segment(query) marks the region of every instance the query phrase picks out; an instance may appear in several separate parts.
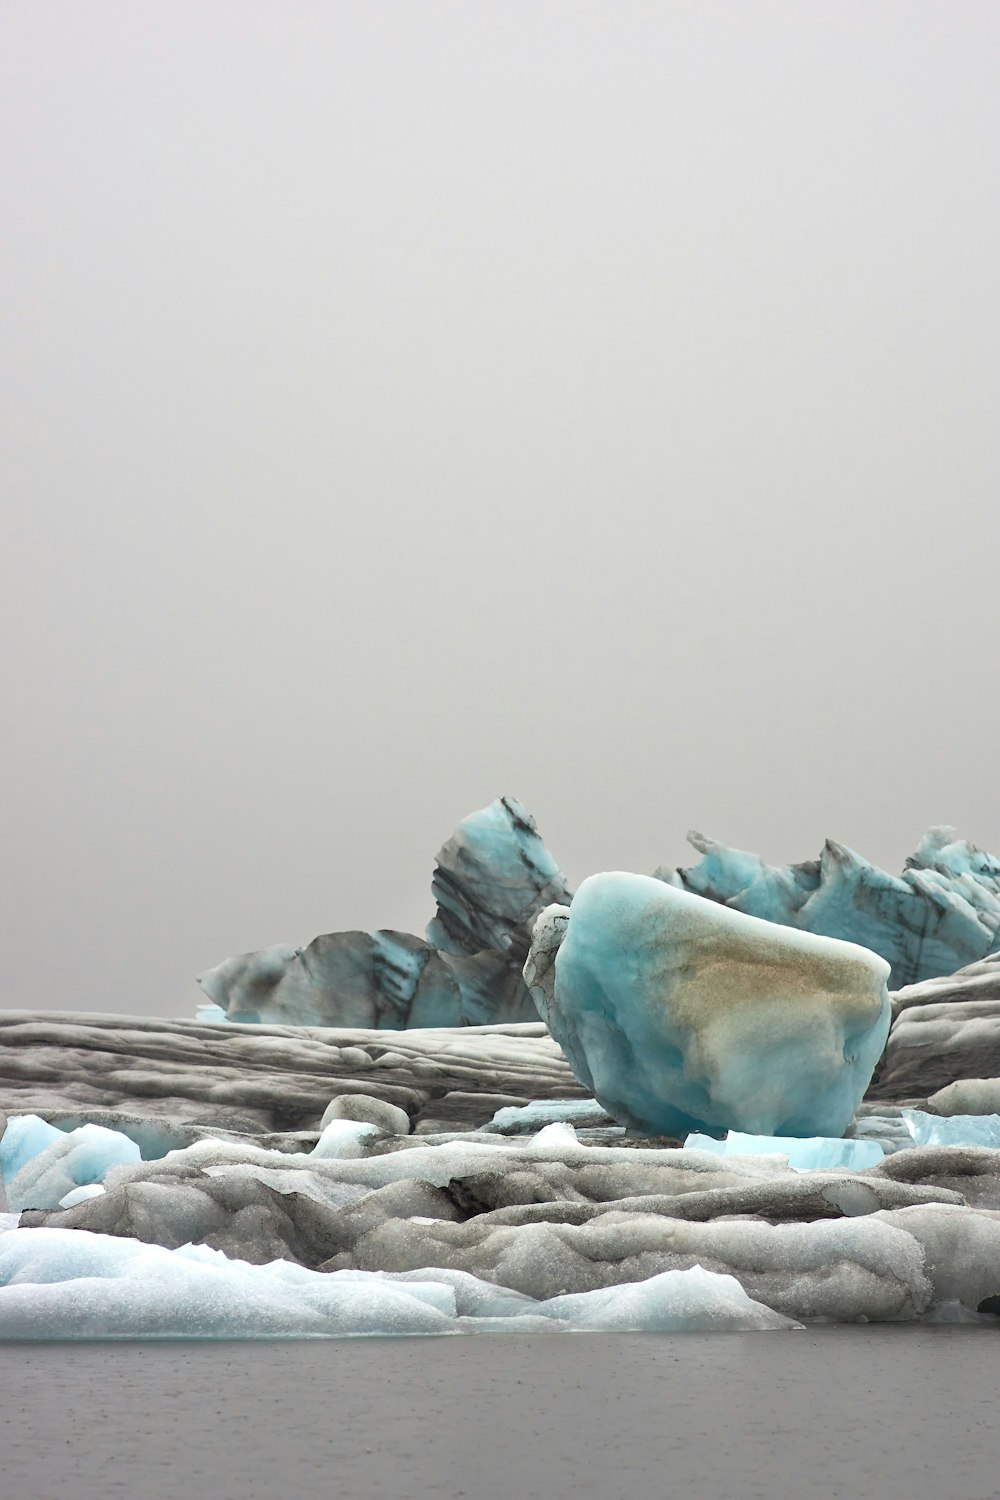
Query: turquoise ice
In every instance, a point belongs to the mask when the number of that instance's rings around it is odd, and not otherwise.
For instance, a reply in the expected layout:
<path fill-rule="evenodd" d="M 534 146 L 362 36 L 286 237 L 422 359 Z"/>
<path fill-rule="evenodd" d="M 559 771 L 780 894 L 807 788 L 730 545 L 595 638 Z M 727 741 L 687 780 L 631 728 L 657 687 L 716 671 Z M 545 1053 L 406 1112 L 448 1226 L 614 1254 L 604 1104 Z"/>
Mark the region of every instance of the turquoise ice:
<path fill-rule="evenodd" d="M 885 1152 L 879 1143 L 869 1140 L 820 1137 L 804 1138 L 750 1135 L 730 1130 L 723 1141 L 698 1133 L 687 1136 L 684 1147 L 711 1151 L 721 1156 L 769 1155 L 774 1154 L 786 1156 L 790 1167 L 797 1171 L 846 1169 L 859 1170 L 878 1165 L 884 1158 Z"/>
<path fill-rule="evenodd" d="M 8 1205 L 13 1211 L 26 1208 L 56 1209 L 65 1197 L 79 1187 L 100 1184 L 113 1166 L 137 1164 L 141 1158 L 139 1146 L 122 1133 L 89 1123 L 66 1133 L 47 1125 L 44 1133 L 37 1128 L 45 1123 L 30 1117 L 19 1117 L 30 1122 L 20 1133 L 22 1152 L 27 1141 L 32 1147 L 42 1142 L 42 1149 L 35 1151 L 21 1163 L 12 1176 L 5 1176 Z M 15 1125 L 19 1122 L 16 1117 L 8 1126 Z"/>
<path fill-rule="evenodd" d="M 672 888 L 653 877 L 607 872 L 584 881 L 571 907 L 551 906 L 536 921 L 525 977 L 542 1017 L 562 1047 L 578 1079 L 618 1122 L 647 1133 L 681 1137 L 696 1129 L 718 1132 L 732 1128 L 760 1135 L 841 1137 L 853 1118 L 883 1048 L 889 1028 L 888 963 L 864 948 L 765 922 Z"/>
<path fill-rule="evenodd" d="M 900 1113 L 916 1146 L 940 1145 L 1000 1149 L 1000 1115 L 955 1115 L 943 1117 L 916 1110 L 904 1109 Z"/>
<path fill-rule="evenodd" d="M 1000 947 L 1000 859 L 957 837 L 953 827 L 933 827 L 924 836 L 899 877 L 882 870 L 846 846 L 827 839 L 819 859 L 772 867 L 755 854 L 727 847 L 697 832 L 688 833 L 689 842 L 703 855 L 698 865 L 687 869 L 660 868 L 655 874 L 667 883 L 759 918 L 867 946 L 891 964 L 890 987 L 894 989 L 932 977 L 947 975 Z"/>

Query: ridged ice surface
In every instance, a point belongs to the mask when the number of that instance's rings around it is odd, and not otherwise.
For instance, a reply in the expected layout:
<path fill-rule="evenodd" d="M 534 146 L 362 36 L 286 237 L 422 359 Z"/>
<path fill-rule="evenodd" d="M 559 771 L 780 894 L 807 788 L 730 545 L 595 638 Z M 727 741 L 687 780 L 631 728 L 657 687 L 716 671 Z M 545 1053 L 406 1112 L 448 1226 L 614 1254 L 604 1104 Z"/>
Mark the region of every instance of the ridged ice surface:
<path fill-rule="evenodd" d="M 567 1090 L 568 1069 L 540 1026 L 479 1031 L 314 1033 L 104 1017 L 13 1017 L 0 1021 L 0 1076 L 8 1108 L 21 1093 L 34 1107 L 11 1114 L 0 1142 L 0 1162 L 23 1210 L 0 1213 L 0 1337 L 319 1337 L 398 1333 L 784 1327 L 814 1321 L 992 1321 L 1000 1305 L 1000 1149 L 977 1144 L 996 1123 L 865 1104 L 846 1140 L 821 1144 L 850 1154 L 847 1165 L 788 1165 L 788 1141 L 737 1140 L 678 1150 L 607 1125 L 593 1103 Z M 443 1082 L 459 1087 L 478 1127 L 403 1135 L 402 1108 L 425 1128 Z M 237 1131 L 190 1120 L 211 1105 L 212 1088 L 258 1101 L 263 1118 Z M 293 1099 L 309 1077 L 316 1088 L 286 1131 L 275 1129 L 279 1098 Z M 535 1133 L 497 1133 L 500 1108 L 512 1110 L 514 1132 L 533 1120 Z M 100 1091 L 99 1120 L 85 1120 L 84 1086 Z M 888 1151 L 878 1165 L 862 1167 L 863 1145 Z M 380 1070 L 376 1037 L 399 1059 Z M 954 1143 L 916 1145 L 921 1130 Z M 524 1092 L 496 1104 L 498 1084 Z M 542 1079 L 548 1095 L 529 1092 Z"/>
<path fill-rule="evenodd" d="M 893 996 L 894 1019 L 886 1050 L 870 1092 L 874 1098 L 900 1101 L 926 1099 L 956 1084 L 968 1089 L 973 1082 L 986 1083 L 1000 1076 L 1000 953 L 969 965 L 953 974 L 905 987 Z M 976 1112 L 985 1107 L 979 1102 L 962 1104 L 945 1102 L 941 1112 Z M 1000 1109 L 1000 1093 L 993 1091 L 994 1104 L 986 1103 L 987 1113 Z"/>

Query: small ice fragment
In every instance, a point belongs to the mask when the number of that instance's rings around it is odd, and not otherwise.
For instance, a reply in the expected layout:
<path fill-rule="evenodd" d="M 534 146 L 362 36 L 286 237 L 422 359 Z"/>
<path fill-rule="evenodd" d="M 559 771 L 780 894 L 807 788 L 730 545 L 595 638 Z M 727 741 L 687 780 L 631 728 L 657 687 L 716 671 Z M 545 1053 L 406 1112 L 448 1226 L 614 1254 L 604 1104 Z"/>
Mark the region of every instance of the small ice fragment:
<path fill-rule="evenodd" d="M 346 1160 L 362 1158 L 365 1154 L 365 1142 L 379 1134 L 378 1128 L 372 1123 L 333 1118 L 325 1127 L 316 1145 L 309 1154 L 313 1158 Z"/>
<path fill-rule="evenodd" d="M 878 1141 L 825 1137 L 806 1138 L 752 1135 L 730 1130 L 723 1142 L 697 1132 L 686 1137 L 684 1144 L 685 1148 L 710 1151 L 721 1156 L 779 1154 L 787 1157 L 789 1166 L 796 1171 L 842 1169 L 857 1170 L 878 1165 L 886 1155 Z"/>
<path fill-rule="evenodd" d="M 939 1145 L 1000 1148 L 1000 1115 L 954 1115 L 941 1117 L 917 1110 L 903 1109 L 901 1113 L 916 1146 Z"/>

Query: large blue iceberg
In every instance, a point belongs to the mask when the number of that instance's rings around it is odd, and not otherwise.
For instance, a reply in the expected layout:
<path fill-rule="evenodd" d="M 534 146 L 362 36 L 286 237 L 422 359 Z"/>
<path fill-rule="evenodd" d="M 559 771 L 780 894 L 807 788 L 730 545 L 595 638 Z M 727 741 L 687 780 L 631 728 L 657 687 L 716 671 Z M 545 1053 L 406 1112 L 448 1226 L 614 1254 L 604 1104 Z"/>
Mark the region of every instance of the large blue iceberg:
<path fill-rule="evenodd" d="M 550 902 L 570 900 L 570 889 L 527 811 L 516 799 L 504 797 L 464 819 L 439 852 L 431 886 L 438 910 L 428 926 L 426 939 L 393 930 L 337 932 L 316 937 L 306 948 L 281 944 L 229 959 L 198 977 L 201 988 L 229 1021 L 394 1029 L 526 1022 L 537 1019 L 521 975 L 534 915 Z"/>
<path fill-rule="evenodd" d="M 842 844 L 827 839 L 819 859 L 782 866 L 770 866 L 757 855 L 728 847 L 693 831 L 688 840 L 702 855 L 700 863 L 688 869 L 659 868 L 655 875 L 664 882 L 752 916 L 869 947 L 889 962 L 891 989 L 951 973 L 1000 947 L 1000 859 L 957 837 L 953 827 L 931 827 L 899 877 L 887 873 Z"/>
<path fill-rule="evenodd" d="M 771 924 L 673 888 L 651 877 L 607 872 L 584 880 L 570 908 L 552 905 L 537 918 L 525 975 L 539 1011 L 579 1079 L 617 1121 L 653 1135 L 683 1136 L 694 1130 L 736 1130 L 767 1136 L 841 1136 L 851 1122 L 882 1051 L 889 1029 L 888 965 L 875 954 L 859 946 Z"/>

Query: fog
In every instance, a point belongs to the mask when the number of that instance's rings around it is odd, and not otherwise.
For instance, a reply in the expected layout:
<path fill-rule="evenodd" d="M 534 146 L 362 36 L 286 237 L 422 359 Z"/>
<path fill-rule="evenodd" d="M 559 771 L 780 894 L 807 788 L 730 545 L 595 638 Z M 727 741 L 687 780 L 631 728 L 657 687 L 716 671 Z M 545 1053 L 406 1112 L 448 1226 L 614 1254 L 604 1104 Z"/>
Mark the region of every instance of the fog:
<path fill-rule="evenodd" d="M 683 860 L 689 825 L 775 860 L 814 856 L 828 834 L 895 869 L 932 822 L 1000 851 L 994 587 L 998 546 L 1000 8 L 985 3 L 570 0 L 353 0 L 285 5 L 254 0 L 6 0 L 0 20 L 3 539 L 5 870 L 0 1005 L 192 1014 L 196 973 L 233 952 L 340 928 L 424 925 L 433 855 L 460 817 L 506 791 L 524 800 L 569 876 Z"/>

